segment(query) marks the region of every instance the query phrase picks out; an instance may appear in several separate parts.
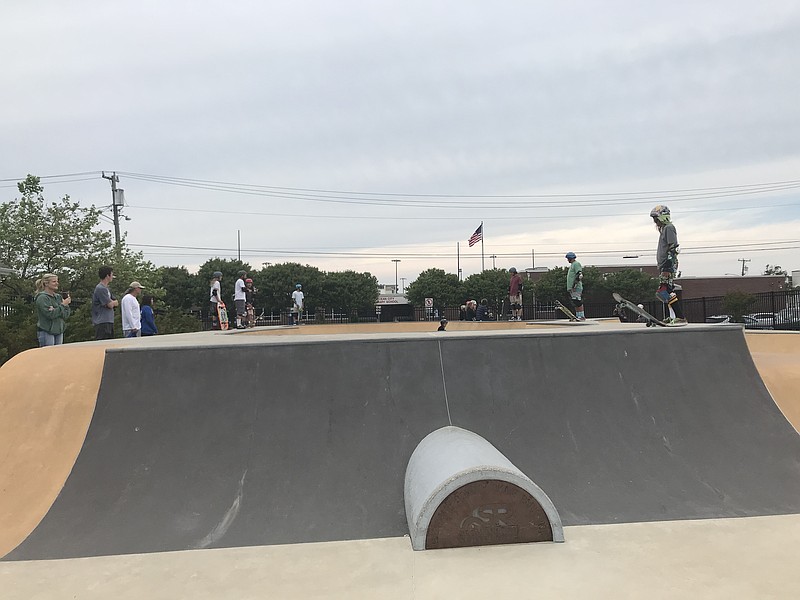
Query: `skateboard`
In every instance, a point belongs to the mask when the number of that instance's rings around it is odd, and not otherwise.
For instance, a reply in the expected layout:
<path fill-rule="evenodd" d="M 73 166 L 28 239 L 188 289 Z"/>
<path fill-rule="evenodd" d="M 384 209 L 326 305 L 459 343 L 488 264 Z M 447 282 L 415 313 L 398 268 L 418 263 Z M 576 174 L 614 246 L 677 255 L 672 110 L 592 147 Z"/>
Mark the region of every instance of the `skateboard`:
<path fill-rule="evenodd" d="M 570 310 L 559 301 L 555 300 L 554 302 L 557 309 L 564 313 L 568 317 L 570 321 L 576 322 L 578 319 Z"/>
<path fill-rule="evenodd" d="M 646 319 L 646 324 L 649 328 L 650 326 L 673 327 L 681 327 L 686 325 L 688 323 L 674 324 L 668 324 L 661 321 L 633 303 L 625 299 L 615 291 L 612 295 L 617 302 L 638 315 Z"/>
<path fill-rule="evenodd" d="M 221 299 L 217 304 L 218 319 L 220 326 L 220 330 L 229 330 L 229 323 L 227 311 L 226 307 L 223 301 Z"/>

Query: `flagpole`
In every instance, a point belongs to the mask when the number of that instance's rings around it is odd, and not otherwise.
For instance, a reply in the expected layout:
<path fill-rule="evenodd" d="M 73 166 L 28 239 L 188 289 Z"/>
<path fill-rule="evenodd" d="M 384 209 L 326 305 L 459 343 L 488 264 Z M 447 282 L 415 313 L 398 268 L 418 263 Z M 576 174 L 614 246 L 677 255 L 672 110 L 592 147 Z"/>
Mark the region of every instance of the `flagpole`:
<path fill-rule="evenodd" d="M 482 272 L 485 270 L 484 265 L 484 245 L 485 231 L 483 227 L 484 224 L 482 220 L 481 225 L 481 233 L 482 231 L 481 240 L 481 256 Z"/>
<path fill-rule="evenodd" d="M 460 257 L 460 242 L 457 242 L 457 273 L 459 281 L 461 281 Z"/>

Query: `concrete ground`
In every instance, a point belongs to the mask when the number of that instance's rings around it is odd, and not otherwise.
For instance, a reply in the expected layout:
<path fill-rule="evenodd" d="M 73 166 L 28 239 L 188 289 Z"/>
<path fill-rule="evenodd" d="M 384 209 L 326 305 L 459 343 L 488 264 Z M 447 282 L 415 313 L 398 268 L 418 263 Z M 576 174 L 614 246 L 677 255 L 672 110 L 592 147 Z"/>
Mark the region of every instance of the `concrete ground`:
<path fill-rule="evenodd" d="M 800 554 L 800 515 L 785 516 L 567 527 L 565 544 L 535 544 L 414 552 L 407 537 L 356 541 L 191 551 L 46 561 L 0 562 L 0 596 L 6 600 L 33 600 L 58 598 L 131 600 L 249 598 L 438 600 L 444 598 L 519 598 L 620 599 L 630 598 L 775 599 L 797 598 L 800 580 L 795 558 Z"/>

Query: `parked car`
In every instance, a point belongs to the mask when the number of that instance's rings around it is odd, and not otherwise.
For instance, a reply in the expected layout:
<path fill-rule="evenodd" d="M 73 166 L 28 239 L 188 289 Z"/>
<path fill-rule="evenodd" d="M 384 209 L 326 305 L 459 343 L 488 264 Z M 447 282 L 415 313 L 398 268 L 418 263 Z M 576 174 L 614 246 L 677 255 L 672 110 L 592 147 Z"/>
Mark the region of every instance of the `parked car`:
<path fill-rule="evenodd" d="M 800 330 L 800 307 L 788 307 L 779 311 L 775 316 L 775 329 L 792 330 Z"/>
<path fill-rule="evenodd" d="M 731 322 L 731 315 L 714 315 L 706 317 L 705 322 L 708 324 L 723 324 Z"/>
<path fill-rule="evenodd" d="M 773 313 L 755 313 L 743 316 L 743 320 L 746 329 L 774 329 L 776 319 L 776 315 Z"/>

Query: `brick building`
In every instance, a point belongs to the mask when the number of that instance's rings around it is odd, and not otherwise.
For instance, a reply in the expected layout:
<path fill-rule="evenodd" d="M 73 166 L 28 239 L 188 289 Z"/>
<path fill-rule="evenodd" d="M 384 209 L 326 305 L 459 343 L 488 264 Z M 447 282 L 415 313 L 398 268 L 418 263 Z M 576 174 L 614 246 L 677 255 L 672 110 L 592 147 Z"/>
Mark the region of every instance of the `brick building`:
<path fill-rule="evenodd" d="M 761 275 L 757 276 L 723 276 L 701 277 L 683 277 L 676 280 L 683 288 L 682 298 L 687 299 L 710 297 L 719 297 L 733 291 L 739 291 L 751 294 L 786 290 L 786 278 L 782 275 Z"/>

